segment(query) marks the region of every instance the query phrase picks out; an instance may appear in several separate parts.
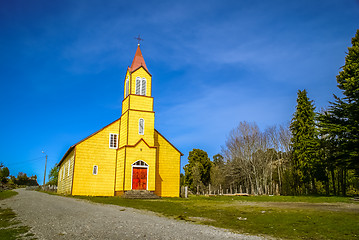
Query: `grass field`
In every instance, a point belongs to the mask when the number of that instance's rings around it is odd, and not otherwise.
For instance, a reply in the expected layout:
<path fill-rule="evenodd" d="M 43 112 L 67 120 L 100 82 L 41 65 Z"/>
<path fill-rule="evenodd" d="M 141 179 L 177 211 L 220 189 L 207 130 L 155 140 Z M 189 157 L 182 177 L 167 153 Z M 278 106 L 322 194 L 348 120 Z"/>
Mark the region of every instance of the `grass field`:
<path fill-rule="evenodd" d="M 229 229 L 236 232 L 270 236 L 287 239 L 359 239 L 359 204 L 351 203 L 350 198 L 338 197 L 322 197 L 260 196 L 240 197 L 220 196 L 216 197 L 192 196 L 188 199 L 178 198 L 163 198 L 159 200 L 144 200 L 124 199 L 117 197 L 83 197 L 78 196 L 77 198 L 86 199 L 95 202 L 107 204 L 111 204 L 148 210 L 156 212 L 162 215 L 188 221 Z"/>
<path fill-rule="evenodd" d="M 33 234 L 29 233 L 28 232 L 30 228 L 26 226 L 20 225 L 20 221 L 15 220 L 16 215 L 11 209 L 7 208 L 0 208 L 0 239 L 18 239 L 22 237 L 23 236 L 27 237 L 27 239 L 34 239 Z M 13 196 L 18 194 L 17 192 L 11 191 L 1 191 L 0 194 L 0 200 L 2 200 Z"/>

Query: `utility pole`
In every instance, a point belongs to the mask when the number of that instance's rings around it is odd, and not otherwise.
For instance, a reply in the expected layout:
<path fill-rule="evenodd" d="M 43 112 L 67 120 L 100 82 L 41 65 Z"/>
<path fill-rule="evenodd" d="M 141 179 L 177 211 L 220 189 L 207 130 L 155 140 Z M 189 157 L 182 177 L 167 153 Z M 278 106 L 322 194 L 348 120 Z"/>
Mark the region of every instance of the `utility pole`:
<path fill-rule="evenodd" d="M 48 157 L 46 153 L 43 151 L 41 152 L 45 154 L 46 154 L 45 159 L 45 167 L 44 176 L 43 187 L 45 187 L 46 172 L 47 161 L 47 157 Z"/>

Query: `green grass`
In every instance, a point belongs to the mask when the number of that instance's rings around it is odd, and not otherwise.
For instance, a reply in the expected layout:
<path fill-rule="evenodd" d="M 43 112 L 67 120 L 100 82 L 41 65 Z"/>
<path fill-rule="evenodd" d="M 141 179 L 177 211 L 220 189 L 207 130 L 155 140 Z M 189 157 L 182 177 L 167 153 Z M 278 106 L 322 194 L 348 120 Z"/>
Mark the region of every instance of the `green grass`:
<path fill-rule="evenodd" d="M 111 204 L 153 211 L 165 216 L 190 221 L 195 221 L 199 223 L 229 229 L 235 232 L 254 234 L 267 235 L 287 239 L 357 239 L 359 236 L 359 213 L 354 211 L 343 211 L 339 210 L 331 211 L 324 208 L 316 209 L 315 207 L 309 208 L 303 208 L 299 203 L 297 207 L 288 207 L 284 203 L 282 207 L 280 202 L 287 203 L 296 203 L 301 202 L 310 203 L 336 203 L 349 202 L 351 198 L 331 197 L 294 197 L 278 196 L 232 197 L 226 196 L 214 197 L 192 196 L 188 199 L 176 198 L 165 198 L 158 200 L 146 200 L 124 199 L 117 197 L 91 197 L 77 196 L 77 198 L 86 199 L 95 202 L 107 204 Z M 274 206 L 266 206 L 265 202 L 279 202 Z M 239 221 L 239 217 L 248 219 Z"/>
<path fill-rule="evenodd" d="M 18 194 L 17 192 L 9 190 L 4 190 L 6 191 L 0 191 L 0 200 L 2 200 L 8 198 L 9 198 Z"/>
<path fill-rule="evenodd" d="M 30 229 L 29 227 L 21 225 L 22 226 L 18 225 L 22 222 L 15 220 L 16 215 L 11 209 L 7 208 L 0 208 L 0 239 L 18 239 L 22 236 L 33 238 L 33 234 L 28 232 Z M 3 191 L 1 192 L 0 193 L 0 200 L 6 199 L 18 194 L 17 192 L 11 191 Z"/>

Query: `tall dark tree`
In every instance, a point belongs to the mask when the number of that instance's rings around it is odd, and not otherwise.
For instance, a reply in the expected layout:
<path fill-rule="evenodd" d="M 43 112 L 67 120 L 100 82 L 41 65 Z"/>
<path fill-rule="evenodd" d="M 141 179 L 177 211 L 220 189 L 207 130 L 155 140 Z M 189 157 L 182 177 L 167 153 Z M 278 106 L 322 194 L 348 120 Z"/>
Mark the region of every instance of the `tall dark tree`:
<path fill-rule="evenodd" d="M 338 88 L 342 90 L 343 97 L 339 97 L 334 94 L 335 101 L 330 103 L 329 109 L 319 117 L 319 124 L 322 135 L 331 147 L 331 158 L 335 160 L 336 165 L 340 168 L 341 173 L 342 191 L 343 195 L 345 195 L 345 186 L 347 169 L 354 169 L 359 176 L 359 29 L 358 29 L 354 38 L 352 38 L 352 47 L 349 47 L 347 55 L 345 59 L 345 64 L 337 77 Z"/>
<path fill-rule="evenodd" d="M 293 165 L 293 172 L 295 189 L 297 193 L 303 193 L 303 190 L 310 190 L 315 191 L 315 183 L 314 172 L 317 161 L 316 153 L 317 145 L 317 135 L 315 125 L 315 108 L 312 101 L 308 98 L 306 90 L 300 91 L 299 89 L 298 93 L 296 111 L 291 122 L 290 128 L 292 135 L 291 142 L 293 151 L 292 155 Z M 311 187 L 308 185 L 312 183 Z"/>
<path fill-rule="evenodd" d="M 188 160 L 188 164 L 184 166 L 185 176 L 185 182 L 192 190 L 196 190 L 198 183 L 202 183 L 206 186 L 209 184 L 210 180 L 210 171 L 212 164 L 212 163 L 209 158 L 207 152 L 204 151 L 200 149 L 193 149 L 193 150 L 189 152 Z"/>

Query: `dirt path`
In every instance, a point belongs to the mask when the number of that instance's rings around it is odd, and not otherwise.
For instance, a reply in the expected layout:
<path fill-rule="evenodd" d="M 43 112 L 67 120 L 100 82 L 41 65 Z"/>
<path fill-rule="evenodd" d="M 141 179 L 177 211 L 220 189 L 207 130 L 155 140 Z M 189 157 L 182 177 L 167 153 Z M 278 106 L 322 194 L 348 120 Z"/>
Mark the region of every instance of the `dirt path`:
<path fill-rule="evenodd" d="M 7 207 L 11 208 L 16 212 L 23 223 L 31 227 L 33 232 L 37 238 L 42 239 L 202 239 L 206 240 L 211 239 L 264 239 L 260 237 L 236 234 L 221 229 L 208 226 L 194 224 L 182 221 L 160 217 L 152 213 L 124 207 L 91 203 L 83 200 L 69 198 L 21 189 L 17 189 L 18 195 L 0 202 L 2 208 Z"/>

